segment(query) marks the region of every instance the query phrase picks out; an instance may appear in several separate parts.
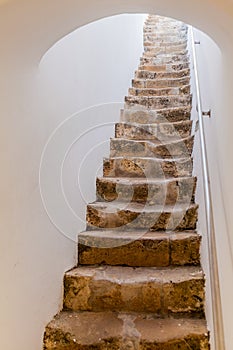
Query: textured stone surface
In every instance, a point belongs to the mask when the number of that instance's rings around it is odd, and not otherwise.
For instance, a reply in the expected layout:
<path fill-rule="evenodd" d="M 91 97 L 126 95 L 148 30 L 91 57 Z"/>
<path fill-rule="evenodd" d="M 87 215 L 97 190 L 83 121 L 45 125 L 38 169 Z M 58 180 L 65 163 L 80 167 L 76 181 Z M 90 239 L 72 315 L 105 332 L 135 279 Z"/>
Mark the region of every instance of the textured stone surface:
<path fill-rule="evenodd" d="M 193 163 L 191 158 L 177 159 L 175 161 L 171 159 L 160 159 L 144 157 L 139 158 L 133 157 L 116 157 L 112 158 L 104 159 L 103 170 L 104 176 L 109 177 L 139 177 L 144 177 L 158 179 L 163 179 L 173 177 L 177 178 L 178 177 L 192 176 L 192 167 Z"/>
<path fill-rule="evenodd" d="M 140 64 L 144 65 L 148 64 L 153 65 L 176 64 L 180 64 L 189 63 L 189 58 L 188 56 L 180 55 L 174 55 L 168 54 L 170 55 L 163 55 L 152 57 L 146 57 L 142 56 L 140 59 Z"/>
<path fill-rule="evenodd" d="M 197 235 L 191 235 L 186 232 L 181 232 L 183 233 L 173 233 L 170 237 L 170 261 L 171 265 L 182 265 L 189 264 L 196 265 L 200 263 L 200 245 L 201 237 Z"/>
<path fill-rule="evenodd" d="M 186 106 L 191 103 L 191 96 L 189 95 L 175 95 L 169 96 L 171 95 L 167 96 L 142 96 L 144 97 L 138 96 L 126 96 L 125 99 L 125 107 L 130 109 L 131 107 L 135 108 L 135 106 L 142 106 L 146 108 L 156 109 L 161 109 L 165 108 L 174 107 Z"/>
<path fill-rule="evenodd" d="M 116 123 L 115 128 L 115 137 L 120 138 L 140 140 L 158 140 L 159 142 L 180 140 L 182 138 L 186 138 L 191 135 L 192 125 L 192 121 L 184 121 L 173 123 L 138 124 L 136 123 Z"/>
<path fill-rule="evenodd" d="M 142 266 L 149 267 L 159 267 L 173 265 L 200 265 L 200 253 L 199 253 L 201 238 L 195 231 L 189 231 L 180 233 L 166 232 L 151 232 L 137 231 L 128 233 L 123 231 L 107 231 L 87 231 L 79 234 L 78 245 L 79 264 L 84 265 L 93 265 L 97 264 L 108 265 Z"/>
<path fill-rule="evenodd" d="M 168 266 L 170 262 L 170 235 L 162 233 L 154 233 L 134 232 L 127 234 L 124 232 L 107 231 L 103 232 L 99 231 L 93 233 L 92 231 L 88 231 L 79 235 L 79 263 L 83 265 L 89 265 L 100 264 L 109 265 L 142 266 L 149 267 L 153 266 L 155 267 Z"/>
<path fill-rule="evenodd" d="M 158 88 L 150 88 L 152 89 L 144 88 L 138 89 L 134 88 L 130 88 L 129 91 L 129 96 L 156 96 L 175 95 L 190 94 L 190 85 L 183 85 L 185 86 L 178 87 Z"/>
<path fill-rule="evenodd" d="M 85 350 L 89 349 L 96 350 L 131 350 L 135 349 L 142 350 L 208 350 L 208 333 L 205 320 L 196 319 L 157 319 L 152 315 L 141 314 L 143 315 L 109 312 L 100 312 L 96 313 L 90 312 L 62 312 L 47 326 L 44 340 L 45 346 L 44 350 Z"/>
<path fill-rule="evenodd" d="M 137 88 L 160 88 L 177 87 L 181 87 L 189 84 L 190 80 L 190 77 L 182 77 L 180 78 L 172 78 L 168 79 L 164 78 L 158 79 L 133 79 L 132 82 L 132 87 Z"/>
<path fill-rule="evenodd" d="M 86 310 L 91 311 L 124 311 L 160 313 L 164 314 L 173 313 L 193 313 L 203 314 L 204 287 L 204 280 L 202 270 L 198 267 L 177 267 L 173 268 L 135 267 L 110 266 L 90 267 L 81 266 L 66 273 L 64 281 L 64 308 L 76 311 Z"/>
<path fill-rule="evenodd" d="M 137 70 L 135 74 L 135 78 L 142 79 L 174 79 L 181 78 L 185 77 L 190 76 L 190 70 L 191 69 L 187 68 L 179 71 L 169 72 L 171 71 L 159 72 L 154 72 L 150 70 Z"/>
<path fill-rule="evenodd" d="M 110 157 L 129 156 L 137 156 L 146 157 L 169 158 L 181 158 L 190 157 L 192 153 L 194 137 L 193 136 L 175 141 L 171 142 L 164 141 L 164 143 L 148 140 L 132 140 L 116 138 L 110 140 Z"/>
<path fill-rule="evenodd" d="M 189 120 L 191 115 L 191 106 L 187 106 L 183 107 L 170 108 L 161 110 L 150 110 L 142 107 L 138 107 L 133 109 L 125 109 L 121 111 L 121 122 L 128 122 L 142 124 L 161 123 L 170 122 L 170 123 L 182 121 Z"/>
<path fill-rule="evenodd" d="M 156 80 L 150 79 L 145 80 L 141 79 L 133 79 L 132 82 L 132 88 L 135 89 L 139 90 L 140 89 L 141 91 L 147 89 L 153 89 L 153 90 L 174 88 L 178 89 L 182 89 L 183 87 L 188 85 L 189 79 L 190 78 L 178 78 L 176 79 L 160 79 Z M 143 96 L 148 96 L 144 94 L 142 94 L 140 95 Z M 158 94 L 156 95 L 159 96 L 163 96 L 159 94 Z M 171 94 L 167 95 L 171 97 Z M 166 96 L 165 92 L 164 96 Z M 126 105 L 125 108 L 126 110 Z"/>
<path fill-rule="evenodd" d="M 182 40 L 172 41 L 172 42 L 168 40 L 164 41 L 166 40 L 154 41 L 154 39 L 152 38 L 148 38 L 146 41 L 144 36 L 144 47 L 152 46 L 153 47 L 168 47 L 173 48 L 178 46 L 178 47 L 182 48 L 186 48 L 187 44 L 187 40 Z"/>
<path fill-rule="evenodd" d="M 174 72 L 189 69 L 189 62 L 184 62 L 186 63 L 176 63 L 159 65 L 157 64 L 141 64 L 138 68 L 138 70 L 142 70 L 156 72 Z"/>
<path fill-rule="evenodd" d="M 99 200 L 110 201 L 115 201 L 117 200 L 122 201 L 144 203 L 151 205 L 165 205 L 163 204 L 174 205 L 180 203 L 184 203 L 188 204 L 194 201 L 194 197 L 196 186 L 196 177 L 181 178 L 174 180 L 161 180 L 125 178 L 111 178 L 97 178 L 96 184 L 97 188 L 97 196 Z"/>
<path fill-rule="evenodd" d="M 179 46 L 183 45 L 182 47 L 186 48 L 187 46 L 187 38 L 183 37 L 183 38 L 172 37 L 168 38 L 163 38 L 156 36 L 158 37 L 147 35 L 149 34 L 145 34 L 143 37 L 144 41 L 144 46 L 162 47 L 165 46 Z"/>
<path fill-rule="evenodd" d="M 146 206 L 143 204 L 135 203 L 127 204 L 119 202 L 109 203 L 96 202 L 87 206 L 87 228 L 94 230 L 100 228 L 121 228 L 125 230 L 144 229 L 149 229 L 153 231 L 164 230 L 169 230 L 171 229 L 175 230 L 196 229 L 197 215 L 198 207 L 195 203 L 189 206 L 160 206 Z"/>
<path fill-rule="evenodd" d="M 135 158 L 137 157 L 116 157 L 114 158 L 109 158 L 104 160 L 103 168 L 104 176 L 109 177 L 144 177 L 157 179 L 161 179 L 173 177 L 181 177 L 192 176 L 192 165 L 193 163 L 190 157 L 186 158 L 182 158 L 174 160 L 172 159 L 160 159 L 145 157 Z"/>
<path fill-rule="evenodd" d="M 175 47 L 156 47 L 152 48 L 148 47 L 145 47 L 144 54 L 145 57 L 149 57 L 162 54 L 169 54 L 169 53 L 182 55 L 183 53 L 184 55 L 188 54 L 188 52 L 185 48 Z"/>

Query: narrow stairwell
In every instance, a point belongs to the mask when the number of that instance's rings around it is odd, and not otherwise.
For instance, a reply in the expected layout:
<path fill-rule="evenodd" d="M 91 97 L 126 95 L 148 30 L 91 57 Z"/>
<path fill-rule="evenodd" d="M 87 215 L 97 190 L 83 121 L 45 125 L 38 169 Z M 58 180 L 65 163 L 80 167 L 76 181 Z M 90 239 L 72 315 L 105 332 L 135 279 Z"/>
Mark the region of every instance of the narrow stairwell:
<path fill-rule="evenodd" d="M 195 202 L 196 179 L 192 174 L 192 152 L 194 139 L 192 135 L 190 81 L 189 58 L 187 50 L 187 27 L 181 22 L 153 15 L 147 18 L 144 28 L 144 52 L 121 114 L 120 121 L 115 128 L 115 137 L 111 139 L 110 156 L 103 161 L 103 177 L 97 178 L 97 201 L 87 206 L 87 230 L 79 235 L 78 249 L 78 267 L 66 273 L 64 279 L 64 306 L 62 312 L 49 323 L 44 334 L 44 350 L 110 349 L 177 350 L 209 350 L 209 337 L 204 314 L 205 281 L 200 262 L 200 250 L 201 238 L 196 229 L 198 206 Z"/>

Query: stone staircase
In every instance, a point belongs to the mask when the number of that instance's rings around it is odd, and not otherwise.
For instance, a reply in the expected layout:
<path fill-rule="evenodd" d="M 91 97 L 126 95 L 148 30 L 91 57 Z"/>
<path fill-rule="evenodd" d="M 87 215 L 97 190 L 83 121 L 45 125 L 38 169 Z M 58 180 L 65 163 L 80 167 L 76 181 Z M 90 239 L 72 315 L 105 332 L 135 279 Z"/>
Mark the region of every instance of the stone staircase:
<path fill-rule="evenodd" d="M 87 206 L 87 230 L 79 235 L 78 249 L 78 267 L 66 273 L 64 279 L 64 308 L 47 327 L 44 336 L 44 349 L 49 350 L 109 349 L 178 350 L 209 350 L 209 336 L 206 325 L 204 310 L 205 279 L 200 264 L 200 248 L 201 238 L 196 229 L 198 206 L 195 202 L 196 178 L 192 176 L 192 150 L 193 146 L 192 125 L 190 119 L 191 107 L 189 59 L 187 49 L 187 28 L 183 23 L 157 16 L 149 16 L 144 26 L 144 52 L 128 95 L 125 99 L 125 107 L 121 112 L 120 122 L 115 126 L 115 138 L 111 138 L 110 157 L 103 161 L 103 177 L 97 178 L 97 201 Z"/>

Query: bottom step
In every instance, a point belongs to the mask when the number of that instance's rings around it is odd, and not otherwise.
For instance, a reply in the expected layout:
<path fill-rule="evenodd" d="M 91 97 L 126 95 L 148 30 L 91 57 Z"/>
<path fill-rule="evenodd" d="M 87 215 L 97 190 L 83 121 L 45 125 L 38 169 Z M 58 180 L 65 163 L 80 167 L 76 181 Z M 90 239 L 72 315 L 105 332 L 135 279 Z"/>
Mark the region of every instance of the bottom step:
<path fill-rule="evenodd" d="M 145 315 L 105 312 L 94 313 L 92 312 L 84 312 L 80 313 L 72 312 L 62 312 L 47 326 L 44 337 L 44 350 L 85 350 L 89 349 L 96 350 L 176 350 L 209 350 L 209 337 L 205 320 L 201 319 L 157 319 L 150 315 Z"/>

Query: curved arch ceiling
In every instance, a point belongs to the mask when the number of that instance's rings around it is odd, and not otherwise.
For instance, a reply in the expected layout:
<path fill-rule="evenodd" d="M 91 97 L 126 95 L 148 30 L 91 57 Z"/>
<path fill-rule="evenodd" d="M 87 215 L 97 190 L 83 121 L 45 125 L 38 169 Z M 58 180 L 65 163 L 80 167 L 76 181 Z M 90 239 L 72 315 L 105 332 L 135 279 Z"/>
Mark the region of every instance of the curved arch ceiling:
<path fill-rule="evenodd" d="M 173 0 L 135 0 L 103 0 L 99 1 L 93 0 L 60 0 L 59 2 L 55 0 L 15 0 L 0 0 L 0 35 L 3 39 L 7 37 L 7 44 L 10 48 L 11 54 L 19 51 L 30 60 L 38 62 L 47 50 L 57 41 L 79 27 L 101 18 L 124 13 L 158 13 L 158 14 L 179 19 L 196 27 L 207 33 L 211 37 L 221 46 L 228 45 L 232 40 L 233 35 L 231 31 L 233 12 L 233 0 L 198 0 L 191 2 L 184 0 L 177 0 L 174 4 Z"/>

